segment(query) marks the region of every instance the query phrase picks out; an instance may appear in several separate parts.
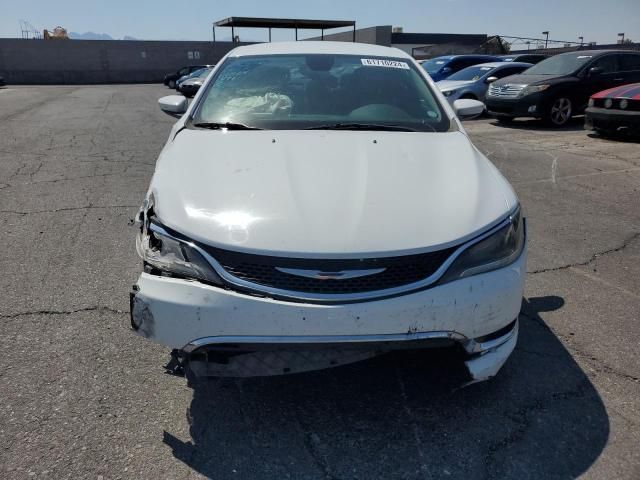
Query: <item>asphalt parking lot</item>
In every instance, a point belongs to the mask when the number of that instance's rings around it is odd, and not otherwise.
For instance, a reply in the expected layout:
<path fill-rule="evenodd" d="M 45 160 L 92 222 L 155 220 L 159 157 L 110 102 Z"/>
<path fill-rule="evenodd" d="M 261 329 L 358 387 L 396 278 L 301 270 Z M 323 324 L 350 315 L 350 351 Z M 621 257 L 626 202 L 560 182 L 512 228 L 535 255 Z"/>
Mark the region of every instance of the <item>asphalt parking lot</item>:
<path fill-rule="evenodd" d="M 547 478 L 640 479 L 640 179 L 639 143 L 607 141 L 583 131 L 580 119 L 564 130 L 548 130 L 531 120 L 504 127 L 487 118 L 465 123 L 476 144 L 511 181 L 522 202 L 529 224 L 529 269 L 518 348 L 496 379 L 457 390 L 457 370 L 442 354 L 396 354 L 330 370 L 275 378 L 224 380 L 189 389 L 184 379 L 163 373 L 168 351 L 132 334 L 128 327 L 128 294 L 142 266 L 135 252 L 132 221 L 150 181 L 156 159 L 173 121 L 156 107 L 156 100 L 169 91 L 157 86 L 22 87 L 0 89 L 0 348 L 0 478 L 291 478 L 298 479 Z"/>

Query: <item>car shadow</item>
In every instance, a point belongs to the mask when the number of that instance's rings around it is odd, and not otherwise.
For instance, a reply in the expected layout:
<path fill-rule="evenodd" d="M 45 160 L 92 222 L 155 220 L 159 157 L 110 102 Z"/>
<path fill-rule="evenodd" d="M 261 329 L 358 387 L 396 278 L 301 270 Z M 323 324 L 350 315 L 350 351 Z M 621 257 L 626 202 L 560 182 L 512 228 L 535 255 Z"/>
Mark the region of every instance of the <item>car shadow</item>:
<path fill-rule="evenodd" d="M 164 441 L 176 458 L 208 478 L 321 478 L 325 479 L 418 478 L 575 478 L 588 469 L 600 455 L 609 437 L 609 418 L 597 390 L 541 317 L 542 313 L 563 308 L 563 298 L 551 296 L 524 300 L 520 317 L 520 336 L 517 348 L 498 376 L 490 381 L 458 389 L 464 380 L 464 371 L 445 351 L 398 352 L 355 364 L 318 372 L 268 378 L 209 380 L 194 384 L 193 399 L 187 414 L 192 440 L 185 442 L 165 431 Z"/>
<path fill-rule="evenodd" d="M 523 130 L 539 130 L 563 132 L 580 131 L 584 130 L 584 116 L 578 116 L 571 118 L 567 125 L 563 127 L 557 127 L 549 126 L 539 119 L 515 119 L 509 123 L 500 123 L 494 117 L 493 120 L 492 125 L 510 129 Z"/>
<path fill-rule="evenodd" d="M 605 135 L 595 132 L 590 132 L 587 136 L 591 138 L 607 142 L 626 143 L 640 143 L 640 135 L 634 135 L 621 133 L 615 134 Z"/>

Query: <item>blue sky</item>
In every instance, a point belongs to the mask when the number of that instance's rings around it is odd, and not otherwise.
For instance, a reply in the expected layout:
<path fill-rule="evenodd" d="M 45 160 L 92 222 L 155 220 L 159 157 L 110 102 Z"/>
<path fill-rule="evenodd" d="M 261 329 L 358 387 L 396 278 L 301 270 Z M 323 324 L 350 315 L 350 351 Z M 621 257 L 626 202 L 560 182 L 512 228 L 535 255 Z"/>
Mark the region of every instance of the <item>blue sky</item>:
<path fill-rule="evenodd" d="M 19 19 L 26 19 L 39 29 L 63 25 L 68 31 L 106 33 L 117 39 L 127 35 L 142 39 L 210 40 L 212 21 L 232 16 L 250 16 L 337 19 L 355 19 L 360 27 L 379 25 L 403 26 L 405 32 L 481 33 L 541 37 L 540 31 L 549 30 L 551 39 L 576 40 L 581 34 L 587 42 L 614 43 L 619 32 L 625 32 L 626 36 L 640 42 L 640 0 L 358 0 L 319 0 L 312 2 L 301 0 L 191 0 L 187 1 L 145 0 L 108 0 L 102 1 L 80 0 L 3 0 L 0 9 L 0 37 L 20 37 Z M 266 34 L 242 28 L 239 32 L 242 40 L 266 40 Z M 274 40 L 293 40 L 293 31 L 274 32 Z M 230 33 L 219 31 L 218 39 L 230 38 Z M 312 32 L 301 32 L 301 36 L 312 36 Z"/>

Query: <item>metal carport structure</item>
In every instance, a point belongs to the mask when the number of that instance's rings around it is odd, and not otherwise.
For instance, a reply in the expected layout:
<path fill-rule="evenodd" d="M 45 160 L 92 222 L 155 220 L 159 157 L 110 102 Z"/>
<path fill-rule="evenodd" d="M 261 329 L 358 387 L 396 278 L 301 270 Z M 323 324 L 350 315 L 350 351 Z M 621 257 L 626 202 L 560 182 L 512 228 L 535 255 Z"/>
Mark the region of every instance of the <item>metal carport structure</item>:
<path fill-rule="evenodd" d="M 215 43 L 215 27 L 230 27 L 232 30 L 232 41 L 235 41 L 235 27 L 262 28 L 267 28 L 269 32 L 269 42 L 271 42 L 271 30 L 275 28 L 278 29 L 294 29 L 296 42 L 298 39 L 298 29 L 310 29 L 321 30 L 321 38 L 324 39 L 324 30 L 329 29 L 348 27 L 353 27 L 353 40 L 355 43 L 356 33 L 356 22 L 353 20 L 324 20 L 302 19 L 267 18 L 249 17 L 230 17 L 213 23 L 213 40 Z"/>

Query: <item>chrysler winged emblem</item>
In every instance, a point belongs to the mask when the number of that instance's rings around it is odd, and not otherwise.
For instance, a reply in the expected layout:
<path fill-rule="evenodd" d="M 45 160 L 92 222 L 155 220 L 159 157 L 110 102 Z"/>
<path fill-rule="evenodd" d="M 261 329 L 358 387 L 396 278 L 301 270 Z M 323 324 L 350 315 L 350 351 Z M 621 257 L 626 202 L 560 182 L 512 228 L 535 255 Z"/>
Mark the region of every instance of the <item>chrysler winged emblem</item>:
<path fill-rule="evenodd" d="M 359 270 L 327 271 L 318 270 L 296 269 L 276 267 L 276 270 L 287 274 L 314 279 L 319 280 L 344 280 L 373 275 L 383 272 L 386 268 L 367 269 Z"/>

